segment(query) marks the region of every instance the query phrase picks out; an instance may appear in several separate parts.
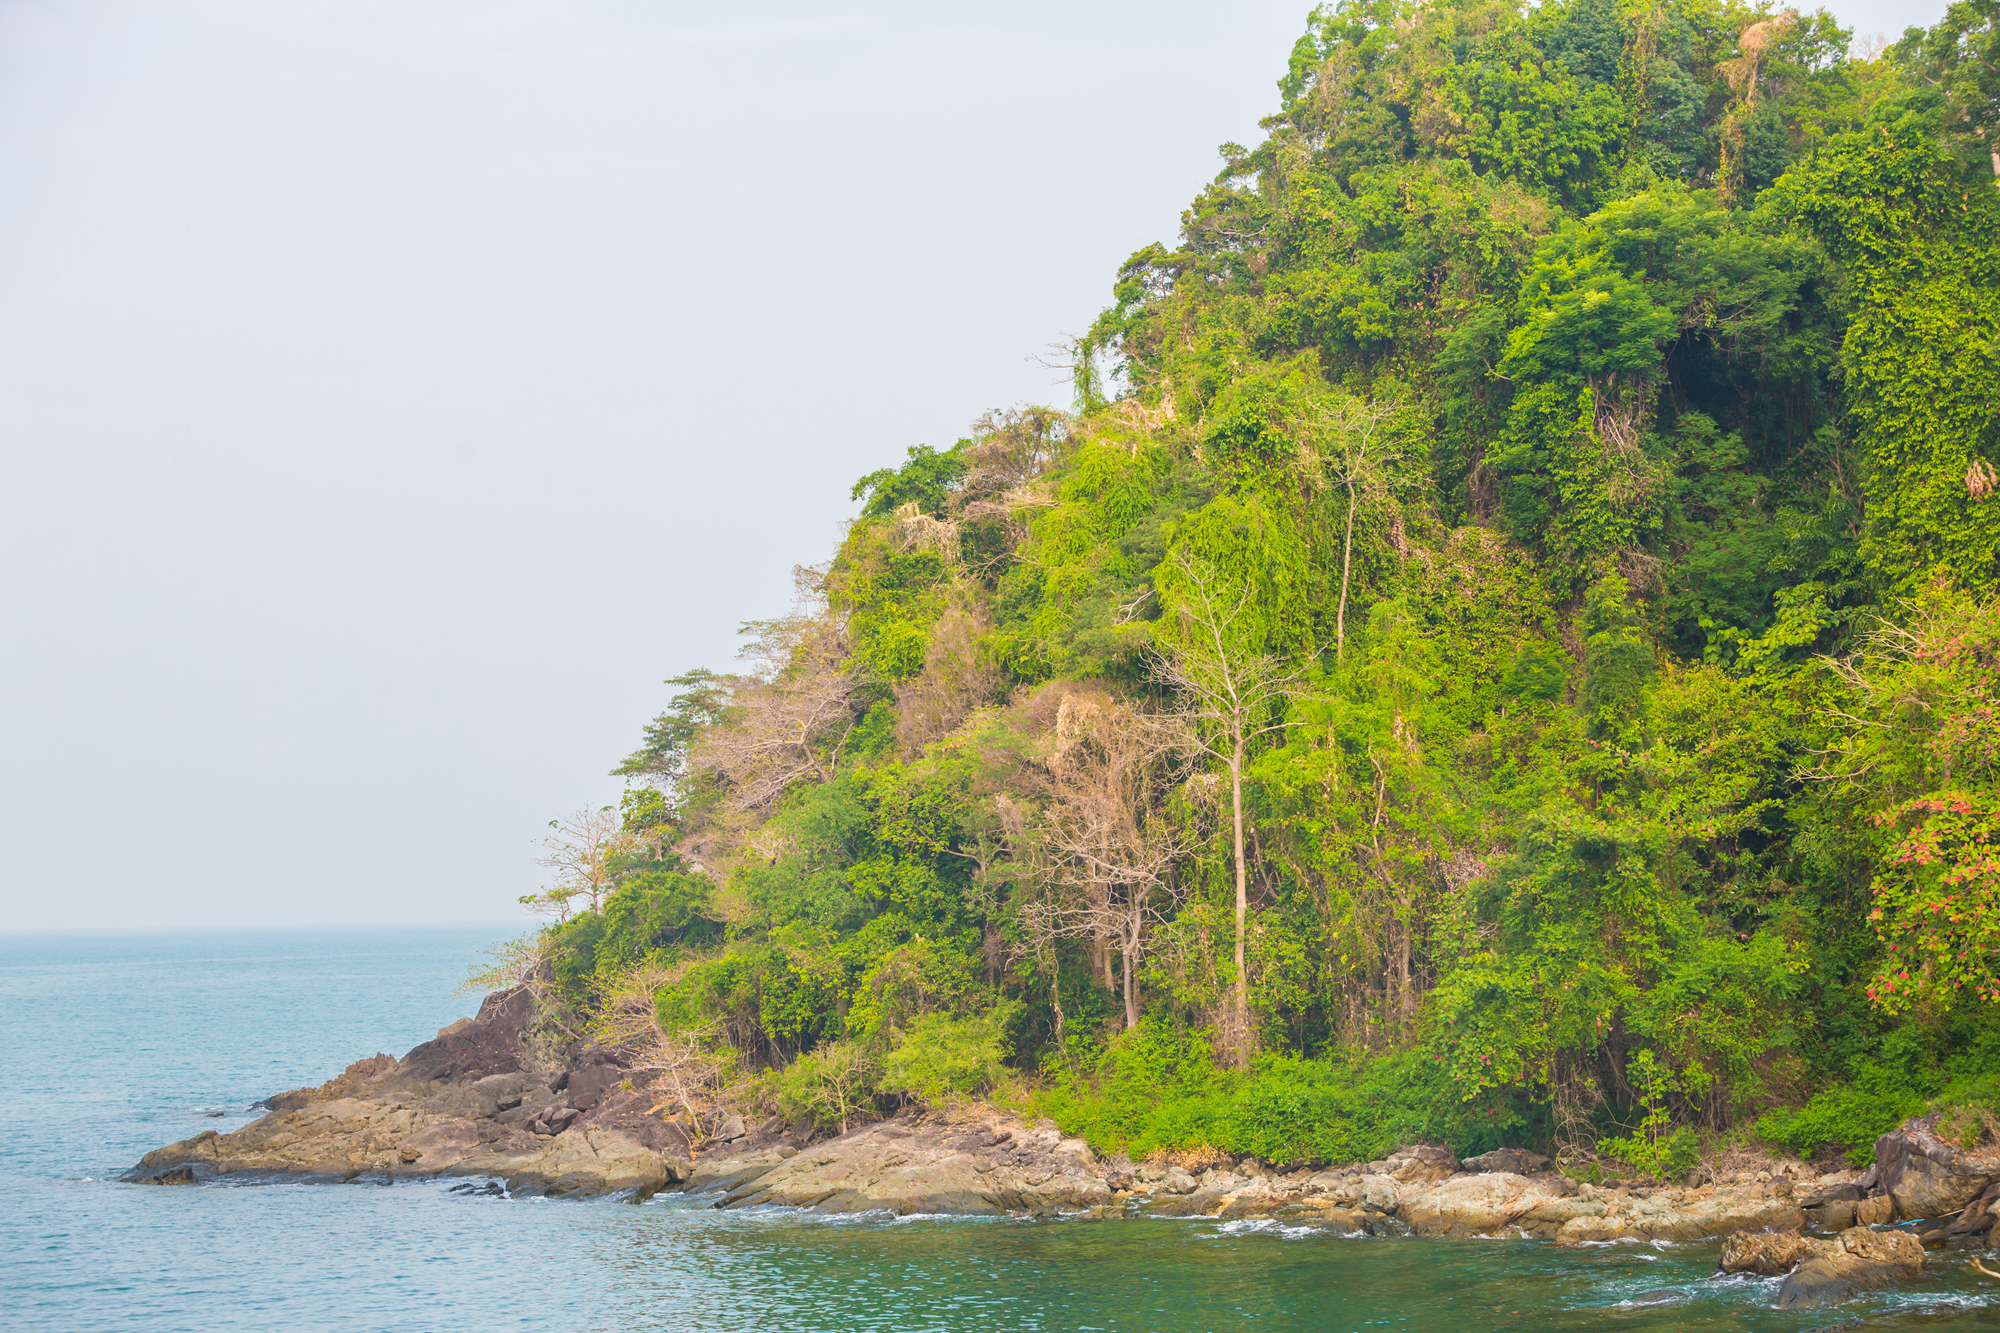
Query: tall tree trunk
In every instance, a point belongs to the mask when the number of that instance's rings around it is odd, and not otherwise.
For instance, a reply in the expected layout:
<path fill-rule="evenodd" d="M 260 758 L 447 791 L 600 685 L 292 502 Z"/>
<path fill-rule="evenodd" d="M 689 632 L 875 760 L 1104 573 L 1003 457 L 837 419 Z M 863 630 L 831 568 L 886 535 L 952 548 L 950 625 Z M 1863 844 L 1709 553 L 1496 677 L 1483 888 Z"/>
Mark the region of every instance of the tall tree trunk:
<path fill-rule="evenodd" d="M 1346 482 L 1350 501 L 1345 526 L 1341 581 L 1336 620 L 1336 660 L 1344 659 L 1344 615 L 1348 597 L 1353 525 L 1357 498 L 1351 471 Z"/>
<path fill-rule="evenodd" d="M 1109 935 L 1101 933 L 1101 926 L 1097 924 L 1108 914 L 1110 894 L 1108 885 L 1094 881 L 1090 887 L 1090 895 L 1095 917 L 1092 936 L 1089 943 L 1091 970 L 1104 989 L 1117 993 L 1117 985 L 1112 962 L 1113 952 Z"/>
<path fill-rule="evenodd" d="M 1059 955 L 1052 958 L 1051 987 L 1055 1042 L 1060 1053 L 1063 1048 L 1063 1041 L 1065 1022 L 1060 1000 L 1060 968 Z"/>
<path fill-rule="evenodd" d="M 1398 1012 L 1398 1025 L 1405 1040 L 1409 1039 L 1413 1016 L 1411 962 L 1411 924 L 1408 903 L 1406 899 L 1401 905 L 1398 922 L 1399 933 L 1398 976 L 1399 995 Z"/>
<path fill-rule="evenodd" d="M 1136 984 L 1134 979 L 1136 946 L 1135 941 L 1124 950 L 1122 959 L 1123 967 L 1123 984 L 1126 1027 L 1128 1031 L 1136 1027 L 1139 1017 Z"/>
<path fill-rule="evenodd" d="M 1233 840 L 1235 883 L 1235 986 L 1232 1042 L 1239 1067 L 1247 1065 L 1249 1053 L 1246 954 L 1247 904 L 1247 883 L 1242 788 L 1244 746 L 1240 721 L 1235 728 L 1230 773 L 1232 790 Z"/>

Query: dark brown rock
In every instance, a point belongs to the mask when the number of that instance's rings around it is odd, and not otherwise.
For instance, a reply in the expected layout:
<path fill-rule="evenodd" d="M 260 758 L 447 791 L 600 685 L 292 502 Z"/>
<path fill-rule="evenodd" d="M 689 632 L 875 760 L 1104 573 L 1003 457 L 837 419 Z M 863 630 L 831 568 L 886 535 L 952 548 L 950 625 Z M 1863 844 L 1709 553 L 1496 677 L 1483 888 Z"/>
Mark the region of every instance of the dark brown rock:
<path fill-rule="evenodd" d="M 469 1082 L 496 1074 L 522 1071 L 530 1042 L 529 1029 L 534 1009 L 533 996 L 524 986 L 487 995 L 476 1017 L 462 1026 L 455 1024 L 443 1030 L 438 1037 L 411 1050 L 400 1063 L 394 1079 L 398 1086 L 406 1087 L 423 1082 Z"/>
<path fill-rule="evenodd" d="M 1987 1187 L 1978 1198 L 1968 1204 L 1946 1229 L 1951 1234 L 1966 1234 L 1989 1230 L 1994 1224 L 1993 1206 L 2000 1197 L 2000 1182 Z"/>
<path fill-rule="evenodd" d="M 626 1069 L 610 1063 L 597 1063 L 571 1071 L 567 1089 L 567 1098 L 570 1106 L 580 1111 L 587 1111 L 595 1108 L 603 1101 L 607 1093 L 616 1088 L 630 1076 Z"/>

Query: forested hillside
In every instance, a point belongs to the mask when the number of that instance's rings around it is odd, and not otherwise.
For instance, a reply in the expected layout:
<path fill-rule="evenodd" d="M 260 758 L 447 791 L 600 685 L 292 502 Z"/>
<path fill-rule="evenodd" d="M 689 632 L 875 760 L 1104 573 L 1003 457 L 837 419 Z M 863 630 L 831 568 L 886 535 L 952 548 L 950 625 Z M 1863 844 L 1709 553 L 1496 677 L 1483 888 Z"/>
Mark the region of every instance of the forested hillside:
<path fill-rule="evenodd" d="M 1831 17 L 1714 0 L 1378 1 L 1320 8 L 1291 52 L 1260 145 L 1227 144 L 1174 241 L 1141 248 L 1116 272 L 1111 304 L 1074 348 L 1075 403 L 991 412 L 950 448 L 919 447 L 855 485 L 862 512 L 826 565 L 800 571 L 795 613 L 749 625 L 741 673 L 690 672 L 629 760 L 622 807 L 574 817 L 550 839 L 552 917 L 493 977 L 536 976 L 572 1031 L 635 1044 L 684 1116 L 722 1099 L 836 1126 L 908 1098 L 1018 1097 L 1100 1145 L 1355 1160 L 1422 1136 L 1468 1153 L 1517 1142 L 1678 1174 L 1721 1141 L 1864 1159 L 1882 1128 L 1928 1105 L 2000 1096 L 2000 430 L 2000 5 L 1974 0 L 1884 52 L 1853 52 Z"/>

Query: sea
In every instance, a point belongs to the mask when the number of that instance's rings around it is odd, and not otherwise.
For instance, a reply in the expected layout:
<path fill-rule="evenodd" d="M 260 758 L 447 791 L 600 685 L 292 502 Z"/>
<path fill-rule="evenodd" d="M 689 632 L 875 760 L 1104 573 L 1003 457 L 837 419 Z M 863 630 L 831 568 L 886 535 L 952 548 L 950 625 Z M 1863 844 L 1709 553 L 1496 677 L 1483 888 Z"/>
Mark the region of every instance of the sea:
<path fill-rule="evenodd" d="M 1576 1249 L 1523 1240 L 1452 1241 L 1346 1236 L 1269 1222 L 997 1220 L 817 1216 L 784 1210 L 717 1211 L 711 1197 L 663 1195 L 641 1205 L 454 1194 L 446 1183 L 135 1186 L 116 1179 L 147 1150 L 202 1131 L 242 1126 L 262 1096 L 329 1078 L 354 1059 L 380 1051 L 400 1055 L 476 1005 L 453 990 L 508 925 L 195 932 L 0 935 L 0 1329 L 170 1333 L 324 1330 L 701 1330 L 1178 1331 L 1239 1330 L 1617 1330 L 2000 1329 L 2000 1286 L 1947 1253 L 1924 1280 L 1829 1311 L 1779 1313 L 1774 1281 L 1716 1276 L 1714 1245 L 1608 1245 Z"/>

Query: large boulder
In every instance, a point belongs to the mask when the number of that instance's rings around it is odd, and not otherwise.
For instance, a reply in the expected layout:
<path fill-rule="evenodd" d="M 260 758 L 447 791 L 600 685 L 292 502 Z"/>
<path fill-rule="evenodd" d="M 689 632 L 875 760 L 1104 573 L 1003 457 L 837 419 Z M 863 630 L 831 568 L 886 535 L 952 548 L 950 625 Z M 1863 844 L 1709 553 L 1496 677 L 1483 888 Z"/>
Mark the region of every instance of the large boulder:
<path fill-rule="evenodd" d="M 1465 1159 L 1460 1163 L 1461 1169 L 1468 1172 L 1493 1173 L 1506 1173 L 1527 1176 L 1547 1170 L 1551 1163 L 1550 1158 L 1519 1148 L 1501 1148 L 1476 1157 Z"/>
<path fill-rule="evenodd" d="M 1864 1291 L 1876 1289 L 1895 1281 L 1919 1278 L 1925 1270 L 1925 1251 L 1918 1237 L 1906 1231 L 1875 1231 L 1861 1226 L 1844 1231 L 1836 1240 L 1806 1242 L 1814 1248 L 1782 1282 L 1778 1302 L 1779 1309 L 1807 1308 L 1838 1303 Z"/>
<path fill-rule="evenodd" d="M 1428 1191 L 1416 1191 L 1404 1205 L 1401 1214 L 1414 1232 L 1421 1235 L 1489 1235 L 1522 1232 L 1532 1235 L 1549 1234 L 1583 1210 L 1583 1204 L 1565 1205 L 1562 1186 L 1510 1173 L 1457 1174 Z"/>
<path fill-rule="evenodd" d="M 1948 1234 L 1957 1235 L 1990 1231 L 1995 1226 L 1995 1209 L 2000 1207 L 2000 1182 L 1987 1187 L 1978 1198 L 1968 1204 L 1958 1217 L 1948 1227 Z"/>
<path fill-rule="evenodd" d="M 1995 1143 L 1990 1132 L 1980 1134 L 1980 1142 L 1969 1148 L 1948 1142 L 1938 1134 L 1939 1125 L 1947 1113 L 1935 1113 L 1907 1121 L 1878 1140 L 1875 1148 L 1879 1178 L 1878 1190 L 1891 1198 L 1898 1213 L 1905 1218 L 1937 1218 L 1960 1213 L 2000 1178 L 2000 1143 Z"/>
<path fill-rule="evenodd" d="M 1390 1176 L 1382 1174 L 1369 1174 L 1362 1177 L 1361 1182 L 1360 1201 L 1363 1207 L 1369 1210 L 1384 1213 L 1394 1213 L 1397 1209 L 1399 1201 L 1397 1182 Z"/>
<path fill-rule="evenodd" d="M 585 1065 L 572 1071 L 567 1084 L 567 1099 L 570 1106 L 580 1111 L 593 1110 L 605 1100 L 606 1094 L 615 1089 L 631 1076 L 628 1070 L 610 1060 Z"/>
<path fill-rule="evenodd" d="M 1779 1277 L 1788 1273 L 1813 1251 L 1812 1243 L 1798 1232 L 1779 1233 L 1739 1231 L 1730 1234 L 1723 1243 L 1718 1268 L 1725 1273 L 1751 1273 L 1768 1277 Z"/>
<path fill-rule="evenodd" d="M 1402 1183 L 1425 1183 L 1442 1180 L 1456 1173 L 1460 1165 L 1447 1148 L 1434 1145 L 1420 1144 L 1401 1147 L 1387 1159 L 1387 1174 Z"/>

